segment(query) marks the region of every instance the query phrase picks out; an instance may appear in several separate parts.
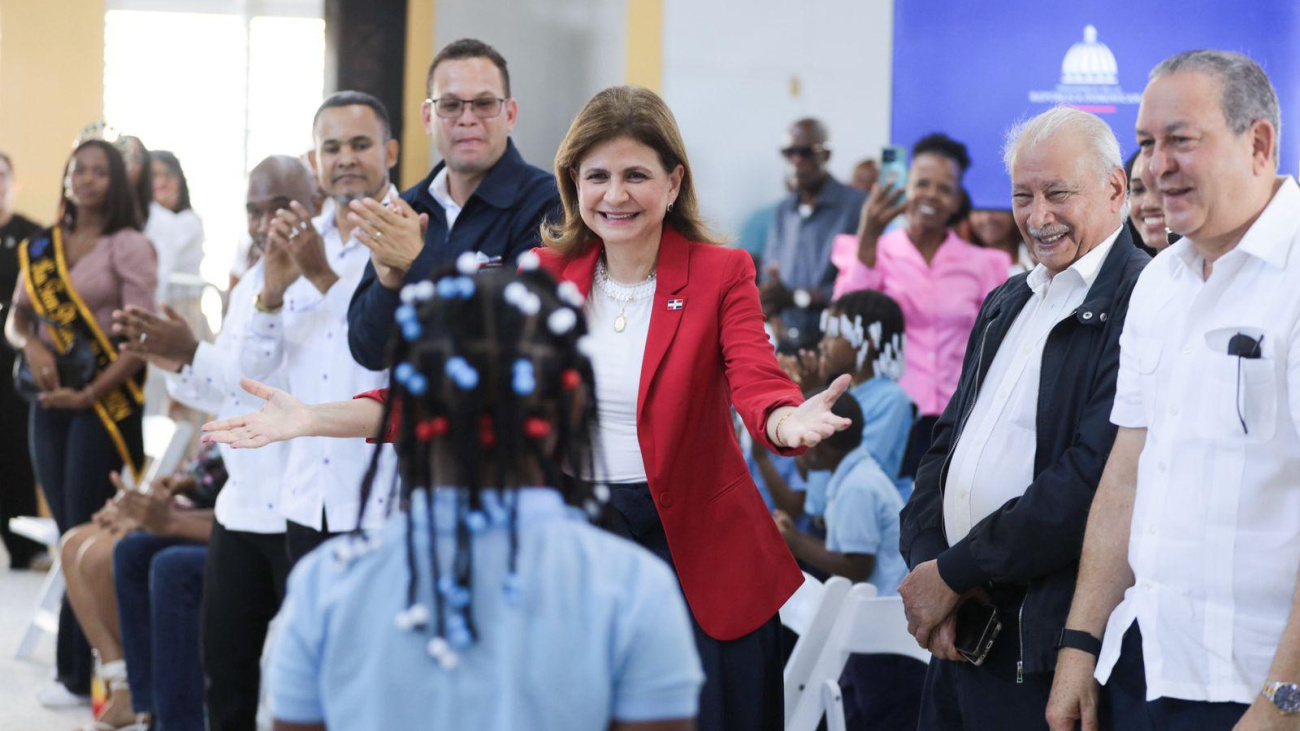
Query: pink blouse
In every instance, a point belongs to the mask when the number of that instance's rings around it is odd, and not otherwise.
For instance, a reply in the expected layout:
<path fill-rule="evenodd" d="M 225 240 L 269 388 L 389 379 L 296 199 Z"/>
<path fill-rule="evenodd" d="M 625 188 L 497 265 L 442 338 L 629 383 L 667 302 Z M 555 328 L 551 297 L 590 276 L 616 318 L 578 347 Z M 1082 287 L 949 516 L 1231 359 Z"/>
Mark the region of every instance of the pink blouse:
<path fill-rule="evenodd" d="M 140 231 L 127 227 L 113 234 L 101 237 L 93 248 L 73 265 L 70 272 L 73 287 L 86 305 L 93 313 L 97 323 L 106 336 L 112 338 L 112 312 L 128 305 L 137 305 L 152 311 L 156 308 L 155 293 L 157 278 L 157 258 L 153 247 Z M 15 304 L 27 305 L 30 301 L 24 279 L 20 277 L 14 297 Z M 41 326 L 41 337 L 48 344 L 52 344 L 46 325 Z"/>
<path fill-rule="evenodd" d="M 839 270 L 834 289 L 834 297 L 857 290 L 876 289 L 888 295 L 900 304 L 906 322 L 905 371 L 900 383 L 924 416 L 937 416 L 943 411 L 958 385 L 968 338 L 986 294 L 1006 280 L 1012 259 L 1003 251 L 980 247 L 963 240 L 950 230 L 929 266 L 902 228 L 879 237 L 876 266 L 868 269 L 859 259 L 857 235 L 838 235 L 834 243 L 831 260 Z"/>

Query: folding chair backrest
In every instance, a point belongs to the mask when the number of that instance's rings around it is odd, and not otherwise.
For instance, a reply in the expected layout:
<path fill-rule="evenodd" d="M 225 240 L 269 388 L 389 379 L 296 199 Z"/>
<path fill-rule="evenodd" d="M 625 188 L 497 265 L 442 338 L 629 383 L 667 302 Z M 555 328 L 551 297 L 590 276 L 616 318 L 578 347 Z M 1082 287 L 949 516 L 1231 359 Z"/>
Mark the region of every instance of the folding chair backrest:
<path fill-rule="evenodd" d="M 787 721 L 800 697 L 807 689 L 807 679 L 824 645 L 842 604 L 853 585 L 843 577 L 832 577 L 824 584 L 805 572 L 805 582 L 780 610 L 782 623 L 800 636 L 785 666 L 783 676 Z"/>
<path fill-rule="evenodd" d="M 930 661 L 930 653 L 919 646 L 914 638 L 908 633 L 907 622 L 901 598 L 896 596 L 868 598 L 864 596 L 851 594 L 844 607 L 852 620 L 846 639 L 846 648 L 850 653 L 869 654 L 896 654 L 914 658 L 926 664 Z"/>

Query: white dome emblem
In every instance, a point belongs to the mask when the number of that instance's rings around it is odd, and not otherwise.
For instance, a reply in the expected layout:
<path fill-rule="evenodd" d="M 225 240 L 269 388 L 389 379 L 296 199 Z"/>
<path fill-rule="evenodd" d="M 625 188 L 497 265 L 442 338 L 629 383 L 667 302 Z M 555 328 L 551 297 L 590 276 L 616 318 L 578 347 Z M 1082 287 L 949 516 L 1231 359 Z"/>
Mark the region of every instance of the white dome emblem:
<path fill-rule="evenodd" d="M 1064 58 L 1061 68 L 1061 85 L 1102 85 L 1109 86 L 1118 85 L 1118 68 L 1115 57 L 1108 46 L 1097 41 L 1097 29 L 1090 24 L 1084 28 L 1084 40 L 1072 45 Z"/>

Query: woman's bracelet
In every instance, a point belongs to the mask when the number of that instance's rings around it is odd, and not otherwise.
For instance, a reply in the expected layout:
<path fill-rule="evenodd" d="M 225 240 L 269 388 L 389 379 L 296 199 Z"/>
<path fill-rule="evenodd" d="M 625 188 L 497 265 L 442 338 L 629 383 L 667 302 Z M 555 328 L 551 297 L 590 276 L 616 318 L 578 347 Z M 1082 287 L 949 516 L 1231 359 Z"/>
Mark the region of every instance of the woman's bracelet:
<path fill-rule="evenodd" d="M 791 417 L 794 413 L 793 409 L 784 414 L 778 421 L 773 431 L 773 434 L 778 447 L 789 448 L 790 444 L 781 436 L 781 428 L 787 419 Z"/>

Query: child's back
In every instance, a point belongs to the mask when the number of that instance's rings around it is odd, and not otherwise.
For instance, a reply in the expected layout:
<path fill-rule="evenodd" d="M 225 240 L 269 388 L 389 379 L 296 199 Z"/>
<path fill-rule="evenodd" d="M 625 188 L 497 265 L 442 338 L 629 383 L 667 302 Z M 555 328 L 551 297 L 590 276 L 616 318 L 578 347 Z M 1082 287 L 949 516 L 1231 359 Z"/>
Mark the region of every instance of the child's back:
<path fill-rule="evenodd" d="M 407 522 L 399 514 L 377 533 L 379 544 L 348 561 L 337 556 L 362 543 L 352 538 L 335 539 L 304 559 L 292 575 L 272 669 L 273 710 L 278 720 L 321 723 L 340 729 L 607 729 L 611 720 L 633 721 L 694 717 L 703 678 L 682 596 L 668 567 L 646 550 L 591 526 L 550 488 L 521 490 L 518 515 L 517 592 L 507 592 L 510 532 L 498 517 L 491 527 L 471 537 L 473 643 L 454 651 L 459 663 L 446 670 L 429 652 L 436 618 L 425 495 L 412 494 L 413 538 L 420 576 L 416 601 L 431 614 L 429 629 L 400 629 L 395 618 L 407 608 Z M 440 576 L 447 577 L 457 550 L 451 519 L 456 514 L 454 492 L 444 489 L 436 493 Z"/>

